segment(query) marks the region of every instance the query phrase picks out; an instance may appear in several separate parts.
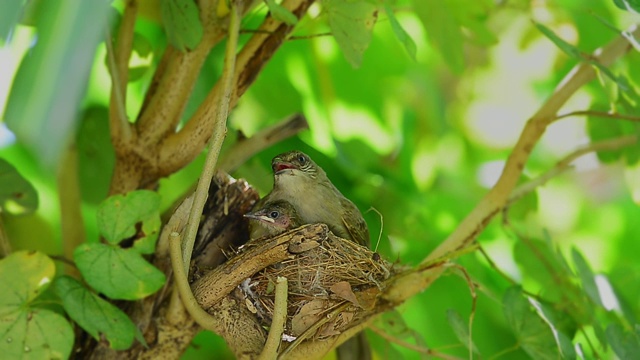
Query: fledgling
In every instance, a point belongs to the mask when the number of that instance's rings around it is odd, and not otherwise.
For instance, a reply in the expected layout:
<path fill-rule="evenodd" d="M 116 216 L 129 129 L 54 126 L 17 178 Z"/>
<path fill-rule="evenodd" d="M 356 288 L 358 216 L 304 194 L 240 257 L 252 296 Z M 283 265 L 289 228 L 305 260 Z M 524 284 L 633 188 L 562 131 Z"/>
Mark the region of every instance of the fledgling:
<path fill-rule="evenodd" d="M 255 239 L 263 237 L 273 237 L 281 234 L 288 230 L 296 228 L 302 225 L 298 215 L 294 207 L 289 202 L 282 200 L 270 201 L 259 207 L 254 207 L 253 211 L 244 215 L 246 217 L 250 219 L 249 225 L 250 239 Z"/>
<path fill-rule="evenodd" d="M 351 240 L 365 246 L 369 246 L 369 231 L 360 210 L 331 183 L 323 169 L 313 162 L 309 156 L 299 151 L 289 151 L 275 157 L 272 161 L 272 167 L 274 174 L 274 189 L 258 204 L 284 200 L 288 201 L 296 210 L 302 224 L 325 223 L 334 234 L 340 237 Z"/>

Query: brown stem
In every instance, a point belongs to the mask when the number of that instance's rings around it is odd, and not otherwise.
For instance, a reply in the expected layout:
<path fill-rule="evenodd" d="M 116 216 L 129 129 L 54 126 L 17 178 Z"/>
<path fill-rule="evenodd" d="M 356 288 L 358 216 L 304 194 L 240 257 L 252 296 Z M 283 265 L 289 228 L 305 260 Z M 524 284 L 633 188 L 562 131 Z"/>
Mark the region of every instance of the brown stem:
<path fill-rule="evenodd" d="M 129 59 L 131 54 L 135 22 L 137 14 L 137 0 L 127 0 L 117 37 L 116 48 L 113 48 L 110 37 L 107 38 L 106 43 L 109 68 L 111 73 L 112 83 L 110 103 L 110 126 L 112 143 L 114 144 L 115 151 L 121 154 L 129 147 L 132 135 L 132 128 L 127 119 L 126 110 L 126 101 Z"/>
<path fill-rule="evenodd" d="M 80 188 L 78 176 L 78 164 L 77 151 L 75 147 L 68 148 L 62 159 L 61 167 L 58 173 L 57 180 L 59 199 L 62 238 L 63 244 L 63 258 L 72 259 L 76 247 L 85 242 L 85 235 L 83 219 L 81 211 L 81 201 Z M 80 275 L 77 268 L 74 266 L 65 265 L 65 273 L 77 277 Z"/>
<path fill-rule="evenodd" d="M 586 116 L 624 120 L 635 122 L 640 122 L 640 116 L 627 115 L 623 114 L 606 112 L 602 111 L 588 110 L 581 110 L 579 111 L 574 111 L 556 116 L 556 118 L 552 121 L 556 121 L 567 117 L 580 116 Z"/>
<path fill-rule="evenodd" d="M 507 204 L 512 204 L 536 188 L 544 184 L 552 178 L 569 169 L 572 162 L 579 157 L 588 153 L 600 151 L 617 150 L 634 144 L 638 142 L 638 136 L 634 135 L 625 136 L 596 142 L 582 147 L 572 152 L 558 162 L 548 171 L 540 176 L 525 183 L 517 187 L 510 196 Z"/>

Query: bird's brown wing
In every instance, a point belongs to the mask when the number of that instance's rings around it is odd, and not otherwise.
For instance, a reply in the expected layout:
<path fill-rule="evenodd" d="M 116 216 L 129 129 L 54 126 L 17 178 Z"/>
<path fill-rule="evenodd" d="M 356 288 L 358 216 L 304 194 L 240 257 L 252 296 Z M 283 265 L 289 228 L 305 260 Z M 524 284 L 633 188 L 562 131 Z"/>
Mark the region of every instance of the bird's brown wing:
<path fill-rule="evenodd" d="M 370 241 L 368 227 L 359 209 L 349 200 L 345 198 L 341 198 L 341 206 L 344 211 L 342 215 L 342 221 L 352 240 L 361 245 L 369 247 Z"/>

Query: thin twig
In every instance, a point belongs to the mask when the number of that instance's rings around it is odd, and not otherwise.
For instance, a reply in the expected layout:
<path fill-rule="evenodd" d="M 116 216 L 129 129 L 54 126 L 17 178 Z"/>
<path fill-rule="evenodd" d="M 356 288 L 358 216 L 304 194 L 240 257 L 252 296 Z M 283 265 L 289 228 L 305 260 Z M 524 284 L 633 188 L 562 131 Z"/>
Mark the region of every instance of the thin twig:
<path fill-rule="evenodd" d="M 636 122 L 640 122 L 640 116 L 627 115 L 623 114 L 606 112 L 602 111 L 588 110 L 581 110 L 579 111 L 574 111 L 556 116 L 556 118 L 552 121 L 556 121 L 564 118 L 576 116 L 588 116 L 595 117 L 608 118 Z"/>
<path fill-rule="evenodd" d="M 423 354 L 441 358 L 449 360 L 460 360 L 460 358 L 440 353 L 431 349 L 425 348 L 421 346 L 414 344 L 409 343 L 386 333 L 385 331 L 373 325 L 368 328 L 386 340 L 397 344 L 403 347 L 417 352 Z"/>
<path fill-rule="evenodd" d="M 236 56 L 238 41 L 240 22 L 240 15 L 238 12 L 237 2 L 233 1 L 231 5 L 231 13 L 229 29 L 229 34 L 225 54 L 224 68 L 222 77 L 223 89 L 223 95 L 220 99 L 217 109 L 214 129 L 202 174 L 198 182 L 192 207 L 187 225 L 183 251 L 183 259 L 186 273 L 189 266 L 201 215 L 208 195 L 208 190 L 215 171 L 215 168 L 223 141 L 226 135 L 226 124 L 229 111 L 231 93 L 232 89 L 233 75 L 235 71 Z"/>
<path fill-rule="evenodd" d="M 301 114 L 294 114 L 279 122 L 274 125 L 261 130 L 249 138 L 239 140 L 229 148 L 221 158 L 217 168 L 230 174 L 257 153 L 283 140 L 293 136 L 304 130 L 308 129 L 308 124 L 306 118 Z"/>
<path fill-rule="evenodd" d="M 287 316 L 288 294 L 288 283 L 287 278 L 278 276 L 277 278 L 275 290 L 275 300 L 273 317 L 266 343 L 258 359 L 261 360 L 276 360 L 279 346 L 282 340 L 282 336 Z"/>
<path fill-rule="evenodd" d="M 536 188 L 544 184 L 552 178 L 571 168 L 571 163 L 576 159 L 581 156 L 592 152 L 617 150 L 634 144 L 638 142 L 638 136 L 634 135 L 629 135 L 621 137 L 605 140 L 589 144 L 574 151 L 566 156 L 558 162 L 548 171 L 540 176 L 525 183 L 517 187 L 510 195 L 507 205 L 512 204 Z"/>

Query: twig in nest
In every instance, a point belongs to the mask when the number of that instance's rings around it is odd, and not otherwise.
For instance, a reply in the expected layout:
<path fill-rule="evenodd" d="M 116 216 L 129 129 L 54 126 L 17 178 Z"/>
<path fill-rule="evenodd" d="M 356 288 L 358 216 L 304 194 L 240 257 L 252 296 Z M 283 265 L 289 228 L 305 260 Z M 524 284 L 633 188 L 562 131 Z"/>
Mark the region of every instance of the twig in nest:
<path fill-rule="evenodd" d="M 269 332 L 265 346 L 258 359 L 261 360 L 273 360 L 277 358 L 278 350 L 283 334 L 287 316 L 288 294 L 288 282 L 286 277 L 278 277 L 276 282 L 275 297 L 275 306 L 272 323 Z"/>

